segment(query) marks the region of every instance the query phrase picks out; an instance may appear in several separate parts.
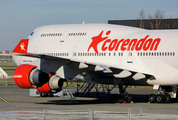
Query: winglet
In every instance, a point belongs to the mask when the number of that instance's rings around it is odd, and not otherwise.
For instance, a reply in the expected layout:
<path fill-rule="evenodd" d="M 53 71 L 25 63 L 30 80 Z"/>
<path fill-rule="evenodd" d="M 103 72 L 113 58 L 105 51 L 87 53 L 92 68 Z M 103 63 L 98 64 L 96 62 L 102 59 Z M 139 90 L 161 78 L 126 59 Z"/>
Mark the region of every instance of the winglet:
<path fill-rule="evenodd" d="M 29 39 L 22 39 L 12 52 L 15 53 L 26 54 L 27 53 L 28 43 Z"/>

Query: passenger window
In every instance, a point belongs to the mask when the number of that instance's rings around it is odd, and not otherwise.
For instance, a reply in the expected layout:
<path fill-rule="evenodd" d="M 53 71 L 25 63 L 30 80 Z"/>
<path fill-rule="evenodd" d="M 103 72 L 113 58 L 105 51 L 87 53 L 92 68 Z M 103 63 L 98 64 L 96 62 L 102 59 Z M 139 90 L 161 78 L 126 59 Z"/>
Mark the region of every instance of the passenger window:
<path fill-rule="evenodd" d="M 162 52 L 162 56 L 164 56 L 164 52 Z"/>

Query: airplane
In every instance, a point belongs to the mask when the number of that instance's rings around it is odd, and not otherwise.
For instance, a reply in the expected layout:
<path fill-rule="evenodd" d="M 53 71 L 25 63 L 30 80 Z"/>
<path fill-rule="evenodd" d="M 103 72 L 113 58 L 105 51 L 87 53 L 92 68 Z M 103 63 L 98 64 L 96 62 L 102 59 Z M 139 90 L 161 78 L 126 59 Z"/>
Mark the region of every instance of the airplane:
<path fill-rule="evenodd" d="M 177 54 L 178 50 L 177 45 L 177 37 L 178 30 L 149 30 L 119 25 L 103 24 L 64 24 L 60 25 L 49 25 L 38 27 L 29 35 L 27 39 L 22 39 L 12 52 L 14 61 L 18 66 L 14 74 L 14 80 L 18 87 L 25 88 L 35 88 L 42 93 L 52 93 L 61 91 L 64 81 L 77 82 L 82 82 L 104 84 L 108 84 L 116 86 L 118 85 L 120 94 L 118 95 L 111 95 L 111 100 L 114 102 L 121 102 L 125 101 L 129 103 L 132 99 L 132 97 L 126 90 L 127 86 L 131 85 L 138 86 L 153 86 L 153 89 L 158 90 L 158 95 L 150 94 L 149 99 L 150 103 L 169 103 L 172 99 L 176 99 L 178 80 L 178 63 L 177 65 L 178 58 Z"/>

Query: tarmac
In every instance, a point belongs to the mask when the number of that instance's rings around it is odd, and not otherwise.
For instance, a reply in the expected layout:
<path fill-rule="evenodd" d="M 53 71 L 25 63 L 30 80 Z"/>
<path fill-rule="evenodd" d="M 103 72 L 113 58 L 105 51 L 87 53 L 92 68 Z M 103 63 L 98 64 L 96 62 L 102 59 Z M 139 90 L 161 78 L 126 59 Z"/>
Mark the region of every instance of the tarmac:
<path fill-rule="evenodd" d="M 83 120 L 88 120 L 92 115 L 90 112 L 93 111 L 93 115 L 94 120 L 125 120 L 129 119 L 136 120 L 178 120 L 178 103 L 172 103 L 166 104 L 164 103 L 160 104 L 156 103 L 152 104 L 148 102 L 148 97 L 150 93 L 155 93 L 158 92 L 151 89 L 144 89 L 128 88 L 128 92 L 132 94 L 133 98 L 133 103 L 122 104 L 120 103 L 111 103 L 108 97 L 102 95 L 97 98 L 92 96 L 90 97 L 76 97 L 76 99 L 72 99 L 57 97 L 29 97 L 29 89 L 23 89 L 19 88 L 15 85 L 10 85 L 8 86 L 0 86 L 0 119 L 3 120 L 43 120 Z M 74 88 L 68 88 L 74 93 L 77 89 L 73 87 Z M 117 93 L 119 89 L 114 89 L 111 93 Z"/>

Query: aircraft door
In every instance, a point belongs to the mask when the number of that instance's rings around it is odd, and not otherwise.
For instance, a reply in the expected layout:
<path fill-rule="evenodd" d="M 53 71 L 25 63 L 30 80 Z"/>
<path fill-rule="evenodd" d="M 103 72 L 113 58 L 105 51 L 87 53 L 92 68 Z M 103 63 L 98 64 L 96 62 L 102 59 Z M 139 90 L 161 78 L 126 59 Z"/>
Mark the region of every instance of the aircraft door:
<path fill-rule="evenodd" d="M 128 51 L 124 51 L 123 54 L 123 64 L 127 65 L 128 64 L 133 63 L 133 52 Z"/>
<path fill-rule="evenodd" d="M 73 26 L 70 26 L 66 27 L 62 34 L 60 41 L 60 42 L 64 42 L 66 39 L 70 30 L 72 27 Z"/>
<path fill-rule="evenodd" d="M 77 53 L 78 47 L 76 46 L 74 46 L 72 50 L 72 56 L 75 60 L 77 57 Z"/>
<path fill-rule="evenodd" d="M 128 51 L 127 54 L 127 63 L 133 63 L 133 52 Z"/>

